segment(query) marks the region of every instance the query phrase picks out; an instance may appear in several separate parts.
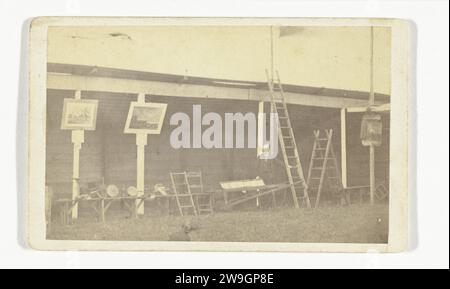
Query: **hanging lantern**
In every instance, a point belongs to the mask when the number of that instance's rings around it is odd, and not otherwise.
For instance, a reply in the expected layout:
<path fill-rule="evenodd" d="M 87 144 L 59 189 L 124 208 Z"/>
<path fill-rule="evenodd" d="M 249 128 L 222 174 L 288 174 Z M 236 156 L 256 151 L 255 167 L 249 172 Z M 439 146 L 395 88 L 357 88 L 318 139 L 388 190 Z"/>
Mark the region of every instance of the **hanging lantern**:
<path fill-rule="evenodd" d="M 363 116 L 361 126 L 360 138 L 361 138 L 363 146 L 368 146 L 372 145 L 376 146 L 380 146 L 382 142 L 382 126 L 381 115 L 372 111 L 368 110 Z"/>

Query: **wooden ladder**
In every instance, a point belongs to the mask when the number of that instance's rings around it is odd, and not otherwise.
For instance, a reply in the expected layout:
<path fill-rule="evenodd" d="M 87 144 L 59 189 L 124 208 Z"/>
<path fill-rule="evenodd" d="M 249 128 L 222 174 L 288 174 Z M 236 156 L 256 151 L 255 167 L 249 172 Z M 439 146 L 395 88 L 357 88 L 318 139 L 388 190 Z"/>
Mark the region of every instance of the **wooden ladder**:
<path fill-rule="evenodd" d="M 309 190 L 311 195 L 315 196 L 315 207 L 319 206 L 321 195 L 324 188 L 324 184 L 325 178 L 327 178 L 329 189 L 337 193 L 342 192 L 343 188 L 337 161 L 332 144 L 333 129 L 329 129 L 325 131 L 325 136 L 321 135 L 320 130 L 314 131 L 314 137 L 315 137 L 309 169 L 307 181 Z"/>
<path fill-rule="evenodd" d="M 299 208 L 300 204 L 304 205 L 308 208 L 311 208 L 311 204 L 309 199 L 307 183 L 305 180 L 303 171 L 299 156 L 298 150 L 288 111 L 283 89 L 280 79 L 278 71 L 276 73 L 276 79 L 271 78 L 268 71 L 266 69 L 266 73 L 270 95 L 272 112 L 276 112 L 278 119 L 278 136 L 286 170 L 294 203 L 295 208 Z"/>
<path fill-rule="evenodd" d="M 196 208 L 193 195 L 191 191 L 191 187 L 188 180 L 188 174 L 185 172 L 180 173 L 176 173 L 170 172 L 171 182 L 172 180 L 172 186 L 175 196 L 178 208 L 181 216 L 185 215 L 186 211 L 192 211 L 194 215 L 198 216 L 197 208 Z"/>
<path fill-rule="evenodd" d="M 192 195 L 193 195 L 194 201 L 198 214 L 204 214 L 202 213 L 208 214 L 213 213 L 213 209 L 212 198 L 211 194 L 204 192 L 202 174 L 199 170 L 198 172 L 187 172 L 186 175 L 188 186 Z"/>

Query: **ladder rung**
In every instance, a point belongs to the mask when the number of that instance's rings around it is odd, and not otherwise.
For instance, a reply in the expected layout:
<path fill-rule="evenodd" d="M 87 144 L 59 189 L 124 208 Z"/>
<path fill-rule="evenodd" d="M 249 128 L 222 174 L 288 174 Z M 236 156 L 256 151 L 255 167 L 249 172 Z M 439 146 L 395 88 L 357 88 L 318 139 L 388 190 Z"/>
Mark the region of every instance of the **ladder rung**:
<path fill-rule="evenodd" d="M 321 141 L 328 141 L 328 138 L 316 138 L 316 140 Z"/>
<path fill-rule="evenodd" d="M 193 196 L 191 195 L 177 195 L 178 199 L 180 199 L 182 201 L 190 201 L 185 198 L 189 198 L 189 199 Z"/>

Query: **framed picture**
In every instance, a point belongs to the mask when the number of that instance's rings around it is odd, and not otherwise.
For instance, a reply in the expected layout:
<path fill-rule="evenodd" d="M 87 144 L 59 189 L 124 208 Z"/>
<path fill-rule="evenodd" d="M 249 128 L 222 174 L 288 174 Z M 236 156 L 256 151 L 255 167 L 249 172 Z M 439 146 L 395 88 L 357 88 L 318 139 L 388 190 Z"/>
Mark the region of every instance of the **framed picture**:
<path fill-rule="evenodd" d="M 98 104 L 98 100 L 86 99 L 79 99 L 65 98 L 64 102 L 62 120 L 61 125 L 61 129 L 66 130 L 95 130 L 96 124 Z"/>
<path fill-rule="evenodd" d="M 161 103 L 145 103 L 131 102 L 128 114 L 124 132 L 127 133 L 139 133 L 156 134 L 160 134 L 162 127 L 167 107 L 167 104 Z"/>

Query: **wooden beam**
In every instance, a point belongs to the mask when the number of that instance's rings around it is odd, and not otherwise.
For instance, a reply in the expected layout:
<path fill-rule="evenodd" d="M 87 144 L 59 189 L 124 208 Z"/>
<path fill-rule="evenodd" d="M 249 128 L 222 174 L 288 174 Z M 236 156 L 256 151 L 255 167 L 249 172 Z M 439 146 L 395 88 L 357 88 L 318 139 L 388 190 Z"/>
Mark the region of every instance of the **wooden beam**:
<path fill-rule="evenodd" d="M 136 94 L 142 93 L 155 95 L 198 98 L 226 99 L 235 100 L 270 101 L 269 91 L 265 90 L 250 88 L 236 88 L 174 83 L 136 80 L 115 78 L 82 76 L 52 73 L 47 73 L 47 89 L 72 90 L 76 90 Z M 357 107 L 367 107 L 367 100 L 363 100 L 341 97 L 335 97 L 315 95 L 285 92 L 286 102 L 290 104 L 330 108 Z"/>
<path fill-rule="evenodd" d="M 369 106 L 371 107 L 375 105 L 374 81 L 374 28 L 372 25 L 371 30 L 370 47 L 371 51 L 370 58 L 370 89 Z M 375 198 L 375 147 L 371 142 L 370 147 L 370 161 L 369 159 L 370 165 L 370 204 L 374 206 Z"/>
<path fill-rule="evenodd" d="M 341 111 L 341 175 L 342 183 L 344 188 L 347 188 L 348 184 L 347 183 L 347 154 L 346 129 L 347 131 L 346 124 L 346 115 L 347 111 L 346 108 L 342 108 Z"/>
<path fill-rule="evenodd" d="M 80 186 L 79 182 L 80 168 L 80 152 L 82 145 L 84 142 L 84 130 L 72 130 L 71 135 L 73 146 L 73 162 L 72 185 L 72 199 L 73 201 L 77 200 L 80 194 Z M 78 203 L 75 203 L 72 209 L 72 219 L 78 219 Z M 76 89 L 74 97 L 76 99 L 81 99 L 81 91 Z"/>
<path fill-rule="evenodd" d="M 257 156 L 258 158 L 262 155 L 264 151 L 265 131 L 266 126 L 265 125 L 266 118 L 264 118 L 264 106 L 265 102 L 261 100 L 258 104 L 258 121 L 257 142 Z"/>
<path fill-rule="evenodd" d="M 380 105 L 371 107 L 371 111 L 383 113 L 384 112 L 390 112 L 390 103 L 386 103 Z M 350 107 L 346 108 L 346 109 L 348 113 L 359 112 L 366 112 L 367 110 L 367 106 L 362 106 L 364 107 Z"/>
<path fill-rule="evenodd" d="M 148 135 L 145 133 L 136 133 L 137 157 L 137 165 L 136 186 L 138 194 L 138 197 L 143 197 L 145 194 L 145 148 L 147 144 Z M 144 215 L 145 209 L 145 202 L 140 202 L 140 200 L 136 200 L 136 216 L 140 216 Z M 145 93 L 139 93 L 137 101 L 142 104 L 145 103 Z"/>

